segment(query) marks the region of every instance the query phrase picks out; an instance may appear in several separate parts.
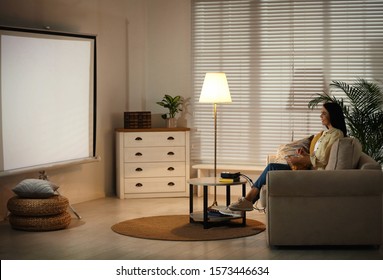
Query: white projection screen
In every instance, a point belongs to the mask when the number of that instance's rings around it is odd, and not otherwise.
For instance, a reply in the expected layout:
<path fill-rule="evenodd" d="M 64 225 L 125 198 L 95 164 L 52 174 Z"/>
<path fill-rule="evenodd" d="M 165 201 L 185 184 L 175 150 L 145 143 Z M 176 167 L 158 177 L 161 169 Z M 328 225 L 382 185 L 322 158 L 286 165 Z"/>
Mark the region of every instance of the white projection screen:
<path fill-rule="evenodd" d="M 34 30 L 5 27 L 0 27 L 0 176 L 14 173 L 48 168 L 53 166 L 87 161 L 95 158 L 96 118 L 96 37 L 92 35 L 84 35 L 53 32 L 46 30 Z"/>

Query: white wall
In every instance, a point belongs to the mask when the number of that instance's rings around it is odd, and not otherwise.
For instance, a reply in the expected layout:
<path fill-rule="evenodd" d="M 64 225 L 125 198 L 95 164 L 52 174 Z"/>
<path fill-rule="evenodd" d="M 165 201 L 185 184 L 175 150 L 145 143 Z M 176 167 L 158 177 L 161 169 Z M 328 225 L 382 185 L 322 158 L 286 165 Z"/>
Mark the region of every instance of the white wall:
<path fill-rule="evenodd" d="M 86 164 L 48 171 L 49 179 L 60 185 L 61 194 L 67 197 L 72 204 L 115 194 L 115 157 L 114 132 L 115 128 L 123 127 L 123 112 L 148 110 L 153 112 L 153 126 L 165 126 L 164 122 L 159 116 L 166 111 L 155 103 L 166 93 L 173 95 L 181 95 L 187 99 L 191 96 L 191 25 L 190 0 L 1 0 L 0 5 L 0 25 L 35 28 L 43 28 L 48 25 L 52 30 L 97 34 L 98 75 L 97 126 L 97 153 L 102 157 L 100 162 Z M 38 174 L 33 173 L 0 178 L 0 219 L 7 215 L 6 202 L 14 193 L 10 190 L 24 178 L 36 178 Z M 189 115 L 180 117 L 179 125 L 187 126 Z"/>
<path fill-rule="evenodd" d="M 159 116 L 167 111 L 156 104 L 165 94 L 180 95 L 187 99 L 192 95 L 191 74 L 191 5 L 190 0 L 129 0 L 128 19 L 128 61 L 129 83 L 128 89 L 129 103 L 127 109 L 131 111 L 146 110 L 153 112 L 152 120 L 155 126 L 164 126 L 165 122 Z M 188 126 L 190 114 L 186 111 L 179 116 L 178 126 Z"/>

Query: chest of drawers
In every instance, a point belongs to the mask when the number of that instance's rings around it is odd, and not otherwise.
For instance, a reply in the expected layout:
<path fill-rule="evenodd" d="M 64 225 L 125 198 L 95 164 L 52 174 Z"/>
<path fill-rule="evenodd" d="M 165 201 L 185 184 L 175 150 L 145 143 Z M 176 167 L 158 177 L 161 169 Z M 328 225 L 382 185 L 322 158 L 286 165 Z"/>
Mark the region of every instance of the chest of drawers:
<path fill-rule="evenodd" d="M 151 129 L 116 129 L 116 136 L 117 180 L 117 196 L 122 199 L 127 198 L 154 197 L 180 197 L 189 195 L 186 180 L 189 179 L 190 171 L 190 159 L 189 128 L 153 128 Z"/>

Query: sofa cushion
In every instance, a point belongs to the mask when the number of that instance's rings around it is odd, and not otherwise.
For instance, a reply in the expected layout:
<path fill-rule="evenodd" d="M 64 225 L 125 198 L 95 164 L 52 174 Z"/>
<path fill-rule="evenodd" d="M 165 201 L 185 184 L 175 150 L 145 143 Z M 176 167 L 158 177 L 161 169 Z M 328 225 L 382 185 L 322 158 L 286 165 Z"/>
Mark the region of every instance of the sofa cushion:
<path fill-rule="evenodd" d="M 327 170 L 355 169 L 358 165 L 358 162 L 362 152 L 362 148 L 361 145 L 357 139 L 349 137 L 345 137 L 337 140 L 333 144 L 331 148 L 329 160 L 325 170 Z"/>

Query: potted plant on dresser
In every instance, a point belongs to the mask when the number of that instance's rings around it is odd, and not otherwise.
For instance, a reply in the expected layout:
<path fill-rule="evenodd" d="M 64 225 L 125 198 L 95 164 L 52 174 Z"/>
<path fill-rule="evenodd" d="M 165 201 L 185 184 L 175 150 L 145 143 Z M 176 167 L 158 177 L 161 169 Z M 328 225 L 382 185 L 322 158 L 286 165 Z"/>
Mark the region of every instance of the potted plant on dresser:
<path fill-rule="evenodd" d="M 163 107 L 168 109 L 170 111 L 167 113 L 162 115 L 162 118 L 166 120 L 167 127 L 171 128 L 177 126 L 177 121 L 175 117 L 178 112 L 182 111 L 183 99 L 182 97 L 178 95 L 173 97 L 169 95 L 165 94 L 163 98 L 160 102 L 155 102 L 159 105 Z"/>

